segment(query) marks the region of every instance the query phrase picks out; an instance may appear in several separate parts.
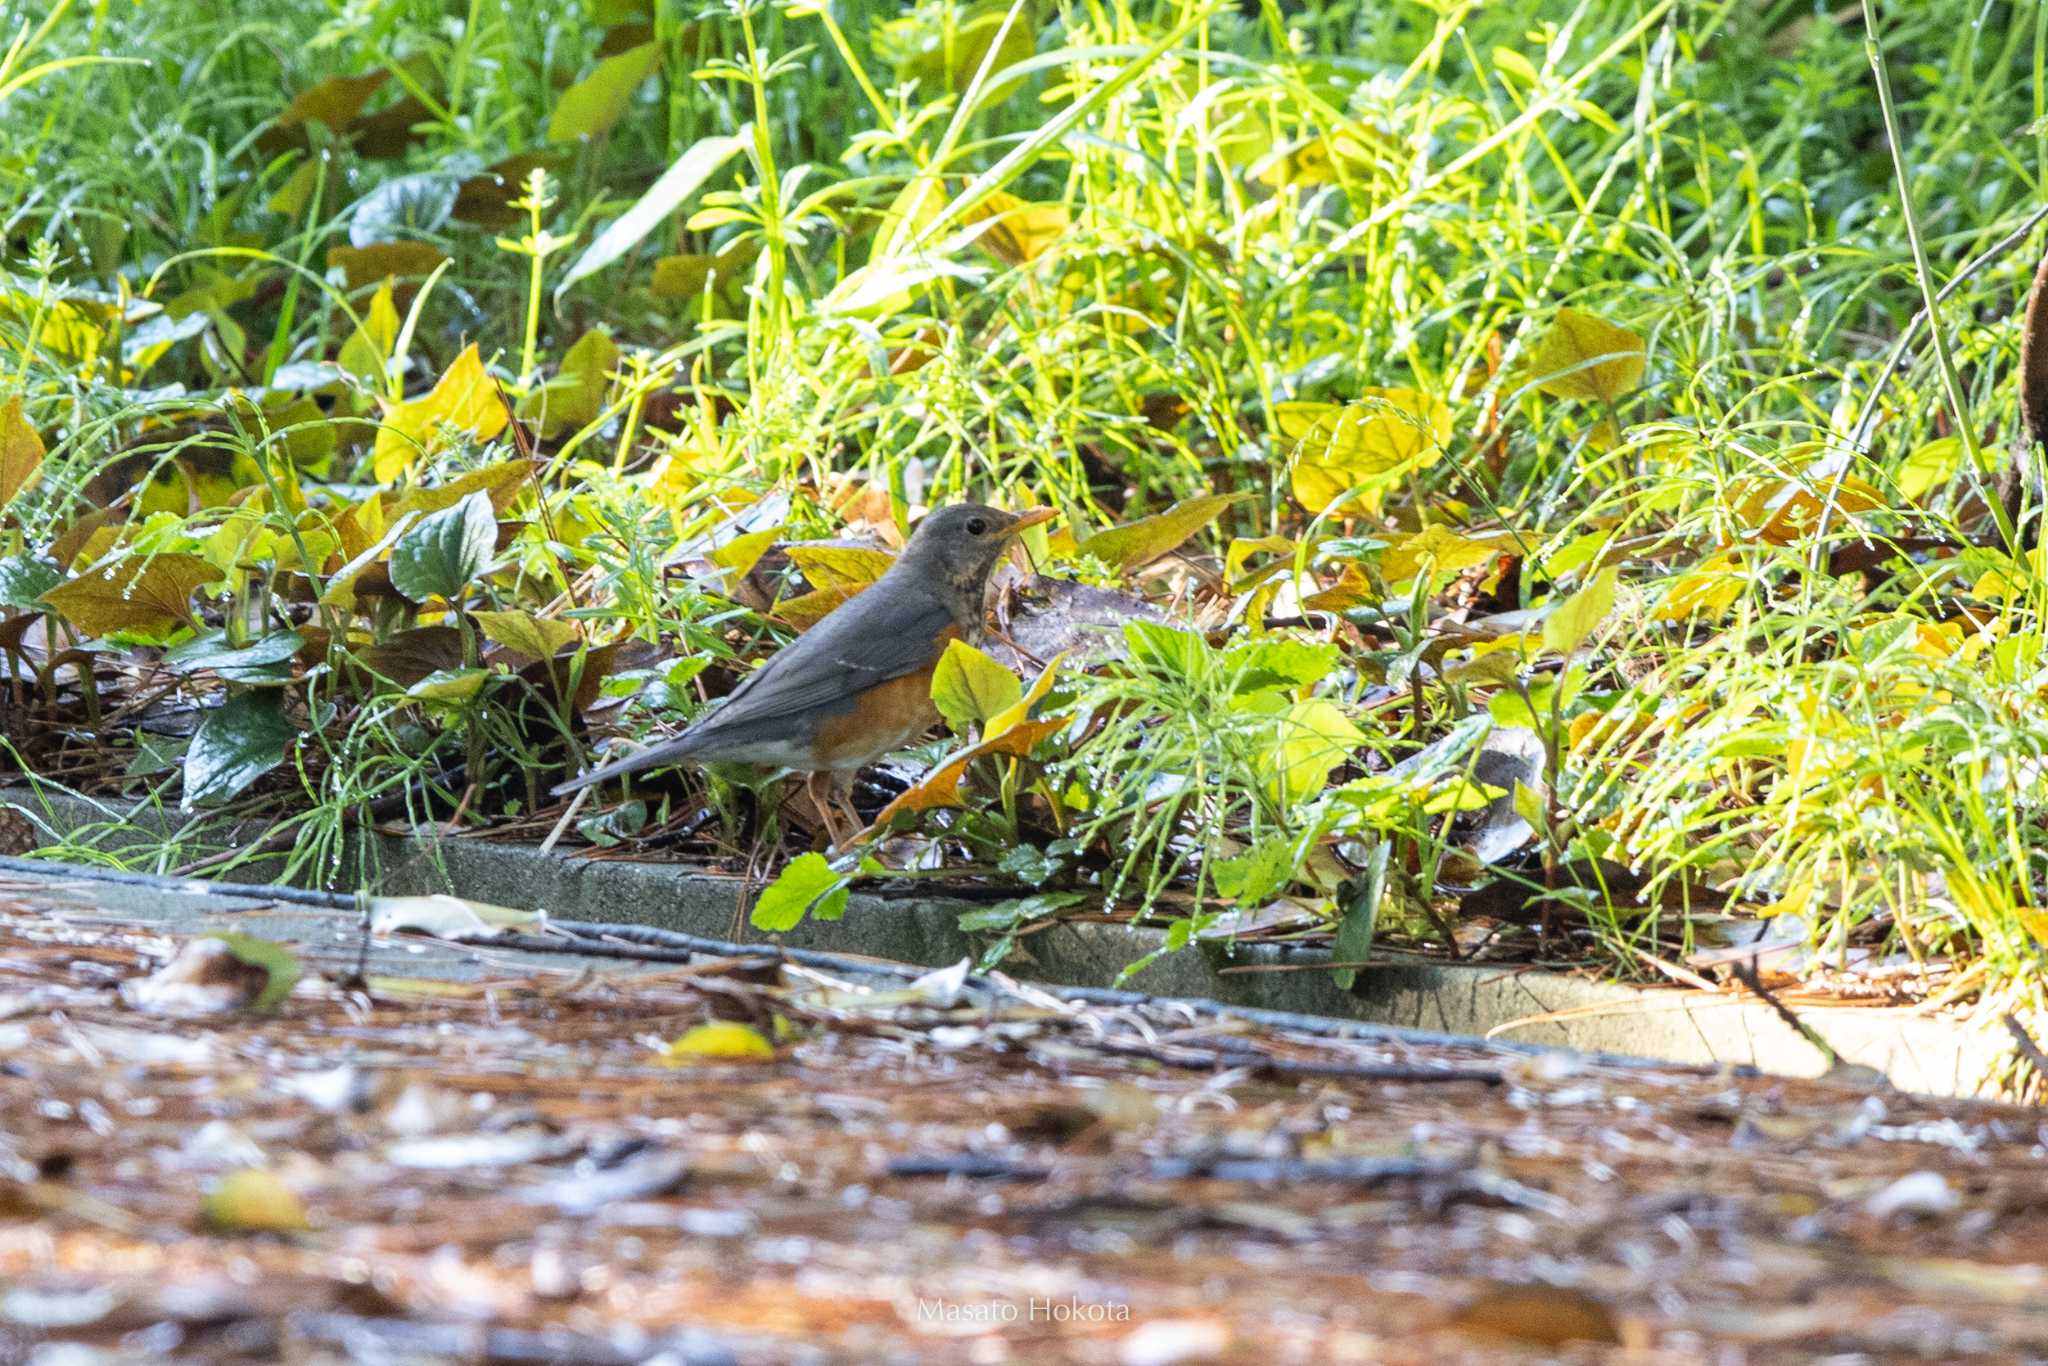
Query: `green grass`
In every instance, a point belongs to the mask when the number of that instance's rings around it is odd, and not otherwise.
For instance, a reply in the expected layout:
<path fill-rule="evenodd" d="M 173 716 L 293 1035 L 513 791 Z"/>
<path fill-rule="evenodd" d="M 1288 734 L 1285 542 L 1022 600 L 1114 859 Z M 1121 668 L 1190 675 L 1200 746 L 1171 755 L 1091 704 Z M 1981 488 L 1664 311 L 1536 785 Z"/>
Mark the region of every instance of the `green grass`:
<path fill-rule="evenodd" d="M 1522 802 L 1544 834 L 1519 876 L 1560 896 L 1546 922 L 1500 926 L 1496 947 L 1638 974 L 1694 941 L 1706 903 L 1799 913 L 1822 961 L 1865 954 L 1915 965 L 1900 989 L 2038 1009 L 2048 851 L 2039 732 L 2042 566 L 2012 557 L 1978 493 L 2018 441 L 2015 310 L 2042 246 L 2016 234 L 2042 201 L 2048 23 L 2039 7 L 1957 0 L 1878 6 L 1894 146 L 1857 14 L 1800 0 L 1205 7 L 1195 4 L 681 6 L 675 2 L 239 4 L 230 19 L 107 0 L 70 6 L 15 65 L 93 53 L 138 61 L 47 69 L 1 98 L 0 386 L 50 448 L 39 482 L 9 508 L 11 550 L 31 555 L 152 469 L 160 483 L 87 556 L 195 554 L 223 572 L 197 622 L 237 644 L 317 626 L 291 684 L 231 682 L 286 727 L 291 762 L 222 798 L 303 821 L 296 873 L 337 878 L 342 831 L 359 813 L 545 830 L 544 776 L 578 765 L 595 735 L 692 714 L 776 637 L 710 554 L 745 530 L 831 536 L 853 488 L 885 523 L 958 496 L 1059 505 L 1076 541 L 1212 491 L 1246 495 L 1151 571 L 1041 540 L 1041 568 L 1148 597 L 1210 637 L 1086 673 L 1069 664 L 1035 715 L 1074 718 L 1022 755 L 979 760 L 952 812 L 918 819 L 944 869 L 1061 892 L 1057 910 L 1146 907 L 1190 932 L 1236 901 L 1291 896 L 1354 947 L 1380 935 L 1440 948 L 1461 914 L 1479 716 L 1532 721 L 1545 736 L 1547 788 Z M 389 403 L 426 393 L 471 344 L 535 429 L 537 470 L 493 509 L 516 529 L 456 594 L 465 607 L 581 625 L 561 668 L 615 671 L 610 709 L 488 647 L 476 617 L 409 596 L 293 606 L 293 566 L 324 582 L 334 513 L 385 489 L 431 488 L 518 455 L 508 432 L 375 450 Z M 712 812 L 689 848 L 738 857 L 759 828 L 744 780 L 719 774 L 654 787 L 629 821 L 586 819 L 585 836 L 630 844 Z M 113 791 L 66 737 L 100 701 L 52 675 L 12 729 L 25 764 Z M 1303 404 L 1361 403 L 1346 420 L 1424 458 L 1343 460 L 1335 498 L 1302 500 Z M 1489 664 L 1462 619 L 1556 606 L 1613 566 L 1613 607 L 1582 641 L 1533 625 Z M 571 282 L 572 266 L 668 167 L 694 157 L 708 175 L 607 265 Z M 446 267 L 401 280 L 386 325 L 372 320 L 380 267 L 350 288 L 327 253 L 377 240 L 425 244 Z M 1588 315 L 1642 340 L 1642 377 L 1558 369 L 1560 327 Z M 279 115 L 330 77 L 387 72 L 356 121 L 280 128 Z M 523 154 L 545 154 L 547 207 L 511 208 L 474 178 Z M 1261 637 L 1324 649 L 1325 666 L 1247 683 L 1236 661 Z M 1428 527 L 1501 551 L 1453 574 L 1413 562 Z M 1647 880 L 1627 905 L 1567 885 L 1592 857 Z M 621 349 L 582 384 L 557 372 L 595 325 Z M 588 111 L 608 93 L 618 115 L 589 137 L 550 139 Z M 1839 557 L 1915 537 L 1918 548 L 1847 571 Z M 1446 409 L 1447 437 L 1417 426 L 1409 390 Z M 645 77 L 601 93 L 590 78 L 633 59 Z M 1972 266 L 1939 305 L 1935 347 L 1909 321 Z M 605 646 L 667 640 L 662 656 L 634 660 Z M 219 691 L 205 673 L 173 686 L 188 703 Z M 10 35 L 41 7 L 0 5 Z M 226 524 L 269 536 L 222 550 Z M 1422 752 L 1424 780 L 1384 771 Z"/>

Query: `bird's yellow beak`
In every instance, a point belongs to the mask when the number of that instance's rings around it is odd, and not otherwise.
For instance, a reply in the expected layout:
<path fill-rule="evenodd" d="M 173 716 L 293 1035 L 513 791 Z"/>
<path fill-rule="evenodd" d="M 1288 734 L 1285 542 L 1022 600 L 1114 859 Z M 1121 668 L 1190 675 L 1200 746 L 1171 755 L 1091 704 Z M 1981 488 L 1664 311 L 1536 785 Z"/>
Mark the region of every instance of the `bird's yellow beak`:
<path fill-rule="evenodd" d="M 1036 508 L 1017 514 L 1015 519 L 1005 532 L 1005 536 L 1013 536 L 1031 527 L 1043 524 L 1054 520 L 1058 514 L 1056 508 Z"/>

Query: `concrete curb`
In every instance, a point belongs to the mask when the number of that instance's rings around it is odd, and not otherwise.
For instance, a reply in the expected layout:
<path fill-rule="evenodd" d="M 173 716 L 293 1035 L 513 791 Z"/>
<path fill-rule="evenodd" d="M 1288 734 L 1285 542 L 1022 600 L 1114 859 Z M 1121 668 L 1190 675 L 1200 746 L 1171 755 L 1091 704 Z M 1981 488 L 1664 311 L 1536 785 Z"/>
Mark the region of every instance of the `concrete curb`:
<path fill-rule="evenodd" d="M 1326 970 L 1324 952 L 1257 943 L 1169 954 L 1124 984 L 1115 980 L 1125 965 L 1160 947 L 1163 932 L 1110 924 L 1063 924 L 1028 937 L 1002 966 L 1014 975 L 1069 986 L 1123 986 L 1157 996 L 1206 998 L 1244 1007 L 1354 1019 L 1460 1035 L 1495 1035 L 1520 1042 L 1697 1064 L 1748 1064 L 1773 1073 L 1815 1076 L 1824 1066 L 1816 1051 L 1766 1007 L 1741 1000 L 1507 967 L 1393 963 L 1360 971 L 1355 991 L 1340 991 Z M 737 880 L 679 865 L 616 861 L 484 840 L 430 836 L 371 836 L 343 862 L 382 869 L 377 891 L 395 894 L 438 892 L 580 920 L 644 924 L 713 938 L 746 938 Z M 1809 1012 L 1807 1018 L 1846 1061 L 1878 1069 L 1902 1090 L 1944 1095 L 1975 1095 L 2011 1049 L 2004 1037 L 1954 1021 L 1887 1008 L 1845 1008 Z M 856 893 L 839 922 L 808 921 L 777 943 L 914 964 L 940 965 L 979 955 L 983 941 L 957 928 L 964 902 L 883 899 Z M 108 807 L 48 789 L 0 788 L 0 804 L 25 814 L 51 843 L 98 825 L 97 847 L 110 854 L 147 845 L 174 823 L 165 812 L 129 810 L 123 826 L 109 825 Z M 239 874 L 239 881 L 266 881 L 261 862 Z M 264 831 L 237 832 L 252 841 Z"/>

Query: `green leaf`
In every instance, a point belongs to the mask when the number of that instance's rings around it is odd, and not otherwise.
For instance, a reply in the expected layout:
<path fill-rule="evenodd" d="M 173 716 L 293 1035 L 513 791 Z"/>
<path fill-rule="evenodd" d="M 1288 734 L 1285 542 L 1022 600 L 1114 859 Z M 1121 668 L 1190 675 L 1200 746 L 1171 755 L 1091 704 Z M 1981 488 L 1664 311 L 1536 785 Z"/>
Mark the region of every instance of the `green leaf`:
<path fill-rule="evenodd" d="M 1091 536 L 1079 542 L 1076 553 L 1091 556 L 1116 570 L 1126 571 L 1147 565 L 1174 550 L 1215 519 L 1229 506 L 1251 495 L 1247 494 L 1210 494 L 1184 500 L 1162 512 Z"/>
<path fill-rule="evenodd" d="M 477 696 L 491 676 L 491 671 L 480 668 L 435 671 L 407 688 L 406 696 L 416 700 L 452 706 L 467 703 Z"/>
<path fill-rule="evenodd" d="M 1274 688 L 1298 688 L 1310 686 L 1328 675 L 1337 665 L 1341 653 L 1335 645 L 1310 643 L 1278 637 L 1266 637 L 1236 645 L 1226 652 L 1226 664 L 1235 671 L 1232 691 L 1239 694 Z"/>
<path fill-rule="evenodd" d="M 253 1010 L 271 1010 L 287 998 L 304 971 L 299 958 L 283 944 L 249 935 L 231 932 L 217 932 L 208 936 L 225 943 L 235 958 L 248 965 L 262 969 L 269 975 L 266 985 L 250 1005 Z"/>
<path fill-rule="evenodd" d="M 1356 890 L 1343 909 L 1332 948 L 1333 960 L 1340 963 L 1364 962 L 1369 958 L 1375 935 L 1377 919 L 1385 891 L 1390 842 L 1384 839 L 1375 844 L 1360 875 L 1348 885 Z M 1332 976 L 1340 990 L 1349 991 L 1356 983 L 1356 968 L 1332 968 Z"/>
<path fill-rule="evenodd" d="M 811 851 L 790 862 L 772 884 L 763 889 L 751 913 L 750 921 L 754 928 L 769 933 L 781 933 L 795 929 L 815 906 L 820 919 L 838 919 L 845 909 L 849 878 L 835 872 L 823 855 Z"/>
<path fill-rule="evenodd" d="M 594 137 L 610 129 L 623 116 L 637 88 L 659 68 L 663 56 L 659 42 L 649 42 L 601 60 L 591 74 L 564 91 L 549 121 L 548 140 L 554 143 L 570 143 L 586 137 Z"/>
<path fill-rule="evenodd" d="M 1022 700 L 1022 686 L 1015 674 L 983 652 L 961 641 L 952 640 L 933 673 L 930 697 L 954 732 L 965 735 L 972 723 L 987 721 Z"/>
<path fill-rule="evenodd" d="M 1285 836 L 1273 835 L 1259 839 L 1242 854 L 1217 861 L 1211 869 L 1211 880 L 1217 894 L 1242 906 L 1258 906 L 1269 900 L 1291 880 L 1295 867 L 1294 842 Z"/>
<path fill-rule="evenodd" d="M 43 596 L 63 581 L 63 574 L 54 561 L 34 554 L 23 553 L 0 558 L 0 605 L 20 610 L 44 611 Z"/>
<path fill-rule="evenodd" d="M 1090 899 L 1088 893 L 1074 891 L 1042 893 L 963 911 L 958 917 L 958 929 L 968 933 L 1015 930 L 1036 921 L 1046 919 L 1066 908 Z"/>
<path fill-rule="evenodd" d="M 448 509 L 425 516 L 398 539 L 391 552 L 390 575 L 394 587 L 413 602 L 424 603 L 437 596 L 454 603 L 484 571 L 496 542 L 496 519 L 489 496 L 479 490 Z"/>
<path fill-rule="evenodd" d="M 242 692 L 204 714 L 185 756 L 182 808 L 189 811 L 204 803 L 218 802 L 235 796 L 285 760 L 298 731 L 283 713 L 281 697 L 273 690 Z"/>
<path fill-rule="evenodd" d="M 528 395 L 520 406 L 521 416 L 537 419 L 543 438 L 588 426 L 602 413 L 612 382 L 612 372 L 619 366 L 622 354 L 616 343 L 602 329 L 591 328 L 564 354 L 557 377 Z"/>
<path fill-rule="evenodd" d="M 571 285 L 616 261 L 643 239 L 736 154 L 752 143 L 752 125 L 745 125 L 736 134 L 703 138 L 686 150 L 627 211 L 600 231 L 556 287 L 555 294 L 558 299 Z M 655 44 L 640 50 L 651 53 L 649 72 L 660 57 Z M 557 125 L 576 90 L 571 90 L 556 113 Z M 629 52 L 600 65 L 599 74 L 612 63 L 634 55 Z"/>
<path fill-rule="evenodd" d="M 1611 565 L 1601 571 L 1587 584 L 1552 610 L 1544 620 L 1543 641 L 1545 647 L 1568 656 L 1585 642 L 1615 607 L 1617 567 Z"/>
<path fill-rule="evenodd" d="M 304 645 L 303 637 L 295 630 L 275 631 L 243 647 L 232 647 L 227 643 L 225 629 L 204 632 L 167 652 L 162 661 L 165 666 L 181 673 L 211 671 L 230 681 L 266 680 L 276 673 L 274 666 L 290 661 Z"/>
<path fill-rule="evenodd" d="M 1152 670 L 1187 679 L 1204 677 L 1213 660 L 1214 653 L 1200 634 L 1190 630 L 1147 621 L 1127 621 L 1122 629 L 1132 662 Z"/>
<path fill-rule="evenodd" d="M 1291 704 L 1278 717 L 1278 742 L 1266 758 L 1270 788 L 1276 799 L 1284 803 L 1302 801 L 1320 791 L 1332 773 L 1367 737 L 1333 700 L 1314 698 Z"/>
<path fill-rule="evenodd" d="M 1550 330 L 1532 352 L 1528 365 L 1542 391 L 1557 397 L 1613 404 L 1640 383 L 1646 367 L 1647 345 L 1638 334 L 1588 313 L 1568 308 L 1559 311 Z"/>

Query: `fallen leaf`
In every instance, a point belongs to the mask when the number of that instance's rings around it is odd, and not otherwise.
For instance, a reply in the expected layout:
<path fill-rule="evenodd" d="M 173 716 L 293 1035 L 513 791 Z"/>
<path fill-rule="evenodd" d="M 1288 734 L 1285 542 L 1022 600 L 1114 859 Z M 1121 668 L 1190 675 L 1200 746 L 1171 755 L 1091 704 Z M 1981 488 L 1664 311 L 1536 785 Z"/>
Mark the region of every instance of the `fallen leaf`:
<path fill-rule="evenodd" d="M 15 393 L 0 408 L 0 509 L 4 509 L 22 491 L 32 486 L 39 480 L 46 449 L 39 435 L 26 421 L 22 397 Z"/>
<path fill-rule="evenodd" d="M 1178 548 L 1192 536 L 1215 520 L 1225 508 L 1251 495 L 1245 494 L 1211 494 L 1183 500 L 1162 512 L 1094 534 L 1077 543 L 1076 550 L 1121 571 L 1135 569 L 1160 558 Z"/>
<path fill-rule="evenodd" d="M 376 476 L 381 481 L 395 481 L 437 445 L 444 430 L 487 442 L 502 432 L 509 419 L 493 381 L 483 365 L 476 343 L 467 347 L 427 395 L 391 406 L 378 430 L 374 448 L 373 463 Z"/>
<path fill-rule="evenodd" d="M 298 1233 L 310 1228 L 302 1202 L 276 1172 L 264 1168 L 248 1168 L 225 1175 L 206 1195 L 202 1208 L 205 1221 L 217 1230 L 232 1232 Z"/>
<path fill-rule="evenodd" d="M 775 1049 L 768 1039 L 748 1025 L 729 1021 L 715 1021 L 695 1026 L 667 1045 L 662 1056 L 669 1065 L 686 1065 L 694 1062 L 771 1059 L 775 1058 Z"/>

